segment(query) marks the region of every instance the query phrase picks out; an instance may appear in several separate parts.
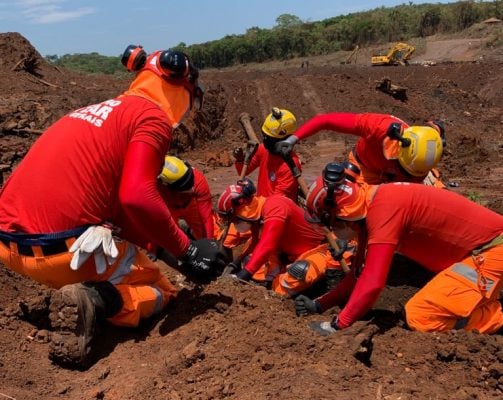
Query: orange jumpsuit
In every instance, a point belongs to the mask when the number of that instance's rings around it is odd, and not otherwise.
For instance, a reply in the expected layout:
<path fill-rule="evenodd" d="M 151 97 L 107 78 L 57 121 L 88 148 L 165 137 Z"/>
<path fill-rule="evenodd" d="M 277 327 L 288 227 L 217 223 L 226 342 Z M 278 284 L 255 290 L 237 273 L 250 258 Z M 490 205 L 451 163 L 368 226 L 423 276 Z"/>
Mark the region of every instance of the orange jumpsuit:
<path fill-rule="evenodd" d="M 380 185 L 369 207 L 366 220 L 366 228 L 368 235 L 367 255 L 361 276 L 357 280 L 350 274 L 335 289 L 318 299 L 323 310 L 347 302 L 338 317 L 338 326 L 344 329 L 360 318 L 371 308 L 385 285 L 394 251 L 402 254 L 437 274 L 434 278 L 405 305 L 407 321 L 411 329 L 422 331 L 443 331 L 455 328 L 476 329 L 483 333 L 494 333 L 503 326 L 503 314 L 498 292 L 503 288 L 503 244 L 499 241 L 503 232 L 503 216 L 475 203 L 455 193 L 415 184 L 397 183 Z"/>
<path fill-rule="evenodd" d="M 293 296 L 303 291 L 325 276 L 326 268 L 340 268 L 340 264 L 331 257 L 328 244 L 322 243 L 325 237 L 323 233 L 316 230 L 314 226 L 308 223 L 304 217 L 304 210 L 293 202 L 292 200 L 280 195 L 274 195 L 265 199 L 261 212 L 262 228 L 257 243 L 250 249 L 251 257 L 244 267 L 257 281 L 270 281 L 275 292 L 285 296 Z"/>

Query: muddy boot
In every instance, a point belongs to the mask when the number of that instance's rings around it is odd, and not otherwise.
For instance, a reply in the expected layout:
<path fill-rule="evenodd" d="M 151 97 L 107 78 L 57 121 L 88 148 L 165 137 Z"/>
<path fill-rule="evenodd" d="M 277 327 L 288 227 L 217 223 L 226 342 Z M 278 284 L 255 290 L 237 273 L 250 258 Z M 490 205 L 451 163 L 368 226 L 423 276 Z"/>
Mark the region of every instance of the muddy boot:
<path fill-rule="evenodd" d="M 108 282 L 97 282 L 95 283 L 75 284 L 67 285 L 52 294 L 49 312 L 49 316 L 53 330 L 48 357 L 54 362 L 65 367 L 76 368 L 87 368 L 93 360 L 93 342 L 96 334 L 97 324 L 114 315 L 122 309 L 122 300 L 116 288 Z"/>

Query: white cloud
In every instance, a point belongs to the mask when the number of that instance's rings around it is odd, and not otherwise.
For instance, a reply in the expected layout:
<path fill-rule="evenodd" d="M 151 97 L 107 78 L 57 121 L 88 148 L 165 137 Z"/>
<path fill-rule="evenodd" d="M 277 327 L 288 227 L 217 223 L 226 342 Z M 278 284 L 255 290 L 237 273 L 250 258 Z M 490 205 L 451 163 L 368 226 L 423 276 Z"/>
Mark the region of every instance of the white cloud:
<path fill-rule="evenodd" d="M 29 22 L 37 24 L 48 24 L 78 19 L 83 16 L 95 13 L 95 9 L 90 7 L 79 8 L 73 10 L 63 9 L 62 5 L 68 1 L 64 0 L 17 0 L 17 5 L 22 9 L 22 13 Z"/>

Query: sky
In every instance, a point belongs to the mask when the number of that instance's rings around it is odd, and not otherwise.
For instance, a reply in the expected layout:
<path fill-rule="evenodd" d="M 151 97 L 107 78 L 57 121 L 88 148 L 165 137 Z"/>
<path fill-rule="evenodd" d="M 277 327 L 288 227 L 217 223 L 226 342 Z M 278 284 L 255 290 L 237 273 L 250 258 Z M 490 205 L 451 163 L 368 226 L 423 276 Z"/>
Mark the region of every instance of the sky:
<path fill-rule="evenodd" d="M 383 6 L 388 7 L 409 3 L 409 1 L 391 0 L 358 0 L 346 1 L 324 0 L 158 0 L 151 1 L 123 0 L 0 0 L 0 32 L 17 32 L 24 36 L 42 56 L 97 52 L 109 56 L 119 56 L 129 44 L 142 44 L 147 52 L 174 47 L 182 42 L 188 45 L 220 39 L 227 35 L 244 34 L 248 28 L 255 27 L 269 29 L 275 26 L 277 17 L 283 14 L 293 14 L 305 22 L 315 21 L 359 11 L 363 11 Z M 446 3 L 450 0 L 433 0 L 429 1 L 413 0 L 413 4 L 428 3 Z"/>

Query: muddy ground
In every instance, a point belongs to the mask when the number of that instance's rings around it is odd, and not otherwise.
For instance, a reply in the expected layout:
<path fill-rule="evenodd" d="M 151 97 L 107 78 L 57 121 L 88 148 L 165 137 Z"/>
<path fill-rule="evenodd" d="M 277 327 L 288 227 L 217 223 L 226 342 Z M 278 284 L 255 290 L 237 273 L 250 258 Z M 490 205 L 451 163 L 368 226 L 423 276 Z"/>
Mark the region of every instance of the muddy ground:
<path fill-rule="evenodd" d="M 0 398 L 13 399 L 256 399 L 495 399 L 503 397 L 503 337 L 461 332 L 442 334 L 424 334 L 407 331 L 402 318 L 402 305 L 430 276 L 405 259 L 397 259 L 388 285 L 371 315 L 374 321 L 359 334 L 357 326 L 343 335 L 322 338 L 309 329 L 308 322 L 321 317 L 299 318 L 294 315 L 292 301 L 278 298 L 264 289 L 223 279 L 204 286 L 194 285 L 163 263 L 159 264 L 180 288 L 179 297 L 162 315 L 131 331 L 107 326 L 102 334 L 99 360 L 86 371 L 67 370 L 54 365 L 47 358 L 49 330 L 44 309 L 51 291 L 0 266 Z M 412 123 L 440 117 L 447 123 L 448 148 L 440 166 L 446 181 L 460 185 L 453 189 L 503 214 L 503 58 L 500 50 L 483 47 L 483 35 L 476 50 L 471 46 L 449 46 L 449 61 L 431 40 L 425 52 L 443 62 L 427 67 L 419 63 L 404 67 L 374 67 L 364 64 L 351 65 L 327 64 L 314 59 L 306 69 L 291 61 L 282 67 L 244 66 L 232 70 L 202 71 L 201 76 L 207 92 L 203 112 L 192 114 L 178 132 L 173 150 L 206 172 L 214 195 L 236 179 L 228 151 L 246 140 L 237 116 L 243 111 L 250 113 L 256 130 L 273 105 L 293 110 L 301 124 L 316 113 L 339 111 L 392 113 Z M 26 39 L 15 33 L 0 35 L 0 171 L 6 179 L 43 129 L 70 110 L 113 97 L 127 87 L 128 80 L 78 74 L 48 65 Z M 304 177 L 310 182 L 329 160 L 342 159 L 355 139 L 324 131 L 296 147 L 304 163 Z M 400 100 L 375 89 L 376 83 L 387 76 L 396 85 L 406 88 L 407 98 Z"/>

